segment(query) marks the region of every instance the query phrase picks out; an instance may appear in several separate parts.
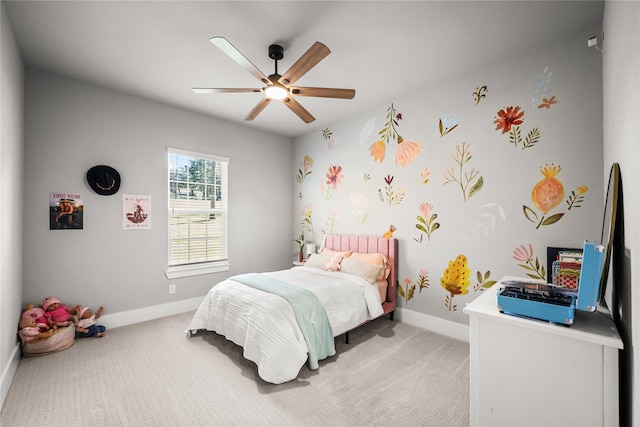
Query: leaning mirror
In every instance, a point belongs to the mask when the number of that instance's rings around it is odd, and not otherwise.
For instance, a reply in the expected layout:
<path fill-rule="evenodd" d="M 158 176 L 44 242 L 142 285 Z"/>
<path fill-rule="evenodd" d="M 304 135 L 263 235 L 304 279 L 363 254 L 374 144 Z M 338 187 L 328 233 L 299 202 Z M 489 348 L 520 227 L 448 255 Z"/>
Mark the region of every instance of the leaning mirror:
<path fill-rule="evenodd" d="M 604 246 L 605 250 L 600 281 L 599 306 L 604 309 L 608 309 L 606 301 L 607 298 L 606 293 L 607 284 L 609 281 L 609 268 L 611 261 L 612 250 L 616 221 L 620 175 L 619 167 L 619 163 L 613 163 L 610 173 L 606 196 L 601 238 L 601 242 Z"/>

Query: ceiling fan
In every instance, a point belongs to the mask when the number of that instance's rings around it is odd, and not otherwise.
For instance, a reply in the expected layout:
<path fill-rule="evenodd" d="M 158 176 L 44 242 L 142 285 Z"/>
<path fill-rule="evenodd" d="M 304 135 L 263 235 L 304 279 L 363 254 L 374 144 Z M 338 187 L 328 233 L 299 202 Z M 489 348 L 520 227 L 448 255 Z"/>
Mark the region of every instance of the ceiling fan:
<path fill-rule="evenodd" d="M 275 44 L 269 45 L 268 56 L 275 61 L 275 72 L 267 77 L 224 37 L 213 37 L 210 41 L 241 66 L 267 86 L 260 88 L 193 88 L 194 93 L 215 93 L 262 92 L 264 96 L 245 118 L 245 120 L 252 120 L 274 99 L 280 100 L 306 123 L 312 122 L 316 119 L 300 104 L 295 100 L 294 96 L 322 97 L 328 98 L 351 99 L 355 96 L 355 89 L 324 88 L 291 86 L 329 54 L 330 50 L 322 43 L 316 42 L 282 75 L 278 74 L 277 61 L 284 57 L 284 50 L 282 46 Z"/>

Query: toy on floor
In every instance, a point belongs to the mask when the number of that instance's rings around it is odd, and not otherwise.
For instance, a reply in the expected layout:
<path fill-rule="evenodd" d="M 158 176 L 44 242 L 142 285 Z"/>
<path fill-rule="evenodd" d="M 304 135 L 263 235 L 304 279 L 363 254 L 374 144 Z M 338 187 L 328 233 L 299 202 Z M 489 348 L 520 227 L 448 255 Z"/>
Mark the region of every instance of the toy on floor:
<path fill-rule="evenodd" d="M 41 332 L 38 326 L 35 318 L 28 316 L 29 317 L 22 318 L 19 323 L 19 333 L 24 342 L 33 342 L 47 338 L 51 336 L 56 332 L 54 329 L 50 329 L 45 332 Z"/>
<path fill-rule="evenodd" d="M 50 326 L 65 327 L 77 323 L 78 319 L 76 314 L 80 308 L 80 305 L 70 308 L 62 304 L 58 298 L 54 296 L 52 296 L 45 299 L 41 304 L 41 306 L 45 312 L 45 316 L 48 320 Z"/>
<path fill-rule="evenodd" d="M 96 337 L 103 337 L 106 333 L 106 329 L 104 326 L 96 324 L 96 319 L 100 318 L 103 312 L 103 307 L 99 307 L 98 312 L 94 315 L 89 307 L 81 307 L 78 312 L 78 322 L 76 328 L 76 335 L 83 338 L 95 336 Z"/>
<path fill-rule="evenodd" d="M 342 260 L 343 256 L 341 255 L 333 255 L 330 261 L 323 265 L 322 269 L 326 271 L 340 271 L 341 267 L 340 263 Z"/>
<path fill-rule="evenodd" d="M 45 332 L 52 328 L 49 326 L 48 321 L 45 315 L 45 311 L 39 307 L 34 307 L 33 304 L 27 304 L 25 311 L 22 313 L 21 318 L 22 319 L 29 317 L 33 317 L 36 321 L 36 325 L 39 329 L 40 332 Z"/>

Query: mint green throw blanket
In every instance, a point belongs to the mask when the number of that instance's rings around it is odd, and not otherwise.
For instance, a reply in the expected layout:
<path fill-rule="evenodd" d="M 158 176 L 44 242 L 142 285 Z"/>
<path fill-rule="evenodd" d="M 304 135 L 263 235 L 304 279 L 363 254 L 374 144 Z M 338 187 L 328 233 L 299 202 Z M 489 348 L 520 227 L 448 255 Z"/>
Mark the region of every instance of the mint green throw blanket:
<path fill-rule="evenodd" d="M 323 307 L 315 294 L 305 289 L 290 284 L 261 273 L 248 273 L 230 277 L 230 280 L 234 280 L 257 289 L 280 296 L 289 302 L 294 312 L 298 324 L 302 332 L 308 348 L 309 366 L 311 370 L 319 368 L 318 361 L 335 354 L 335 347 L 332 329 Z"/>

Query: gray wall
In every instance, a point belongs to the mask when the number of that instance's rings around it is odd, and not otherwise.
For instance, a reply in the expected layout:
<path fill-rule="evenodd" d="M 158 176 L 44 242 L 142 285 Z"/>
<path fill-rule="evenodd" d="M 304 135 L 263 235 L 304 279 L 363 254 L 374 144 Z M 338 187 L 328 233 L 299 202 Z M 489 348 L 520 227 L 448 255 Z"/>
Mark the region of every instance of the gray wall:
<path fill-rule="evenodd" d="M 495 281 L 506 275 L 521 276 L 540 274 L 547 265 L 546 247 L 551 246 L 581 248 L 584 240 L 599 240 L 604 206 L 602 171 L 602 54 L 586 46 L 588 37 L 601 29 L 594 29 L 507 56 L 501 61 L 482 67 L 468 69 L 408 96 L 399 96 L 382 105 L 373 106 L 370 112 L 351 117 L 329 126 L 334 142 L 330 145 L 319 131 L 296 138 L 293 172 L 297 171 L 305 155 L 314 158 L 313 171 L 303 183 L 295 183 L 294 192 L 303 196 L 294 200 L 294 225 L 300 230 L 303 211 L 311 211 L 315 234 L 319 241 L 322 229 L 340 233 L 383 235 L 392 225 L 396 227 L 393 236 L 399 239 L 399 285 L 409 297 L 398 296 L 399 319 L 461 339 L 468 338 L 468 316 L 463 313 L 464 306 L 483 293 L 476 276 Z M 387 146 L 385 159 L 379 163 L 370 156 L 369 147 L 380 138 L 379 131 L 385 126 L 387 110 L 392 103 L 403 119 L 397 121 L 397 134 L 423 145 L 415 159 L 404 165 L 394 162 L 398 144 L 393 139 Z M 539 129 L 541 138 L 534 146 L 524 149 L 522 142 L 516 146 L 493 124 L 499 110 L 509 106 L 519 106 L 525 113 L 521 130 L 523 139 L 534 127 Z M 564 198 L 545 215 L 532 201 L 532 188 L 544 178 L 540 170 L 551 163 L 562 168 L 556 178 L 564 185 Z M 465 200 L 457 183 L 442 184 L 450 169 L 462 180 L 462 174 L 452 157 L 463 143 L 469 144 L 472 157 L 464 166 L 464 175 L 476 169 L 484 182 L 480 191 Z M 471 279 L 466 292 L 450 298 L 450 292 L 441 285 L 444 270 L 460 253 L 466 256 Z M 440 225 L 429 238 L 417 229 L 417 215 L 425 217 L 418 206 L 430 203 Z M 335 190 L 322 182 L 331 165 L 341 166 L 344 177 Z M 563 215 L 559 221 L 538 227 L 522 213 L 525 205 L 535 211 L 539 218 Z M 393 176 L 392 191 L 398 193 L 404 188 L 404 197 L 400 203 L 387 203 L 386 176 Z M 438 126 L 439 118 L 453 117 L 459 125 L 448 134 L 441 135 Z M 531 245 L 535 253 L 528 262 L 514 259 L 514 250 Z M 544 71 L 549 94 L 536 97 L 534 90 Z M 571 195 L 579 193 L 579 188 L 585 189 L 584 201 L 568 208 Z M 487 85 L 486 97 L 476 104 L 472 94 L 481 85 Z M 558 101 L 549 108 L 540 107 L 543 98 L 553 97 Z M 368 206 L 356 206 L 353 195 L 367 198 Z M 431 172 L 427 183 L 421 178 L 426 167 Z M 429 286 L 417 286 L 426 275 Z M 412 285 L 416 288 L 412 296 L 407 291 Z"/>
<path fill-rule="evenodd" d="M 637 347 L 640 340 L 640 223 L 637 218 L 640 211 L 640 147 L 640 2 L 607 1 L 605 4 L 603 26 L 604 33 L 603 56 L 604 161 L 605 167 L 616 161 L 620 164 L 624 205 L 624 241 L 614 247 L 614 286 L 617 291 L 617 304 L 614 308 L 618 319 L 618 327 L 625 346 L 620 358 L 621 372 L 620 412 L 622 426 L 640 425 L 640 351 Z"/>
<path fill-rule="evenodd" d="M 56 295 L 65 303 L 105 307 L 105 315 L 163 305 L 203 296 L 213 284 L 233 274 L 291 267 L 291 194 L 290 165 L 292 161 L 292 141 L 287 138 L 252 130 L 205 116 L 29 68 L 26 74 L 25 103 L 25 163 L 24 302 L 38 303 L 48 295 Z M 231 271 L 170 280 L 165 277 L 167 264 L 167 147 L 229 157 L 229 251 Z M 84 204 L 84 228 L 80 230 L 49 230 L 48 199 L 51 191 L 82 194 Z M 152 230 L 122 230 L 122 194 L 152 195 Z M 111 196 L 99 196 L 90 189 L 85 178 L 88 169 L 97 164 L 107 164 L 117 169 L 123 178 L 119 192 Z M 168 283 L 177 283 L 177 294 L 168 294 Z"/>
<path fill-rule="evenodd" d="M 22 303 L 22 231 L 23 219 L 22 215 L 23 135 L 23 88 L 24 72 L 22 63 L 6 13 L 4 4 L 0 4 L 0 41 L 1 45 L 0 70 L 1 79 L 0 94 L 0 193 L 3 197 L 3 207 L 0 211 L 0 393 L 0 406 L 4 401 L 17 365 L 16 361 L 20 354 L 17 344 L 17 324 Z"/>

